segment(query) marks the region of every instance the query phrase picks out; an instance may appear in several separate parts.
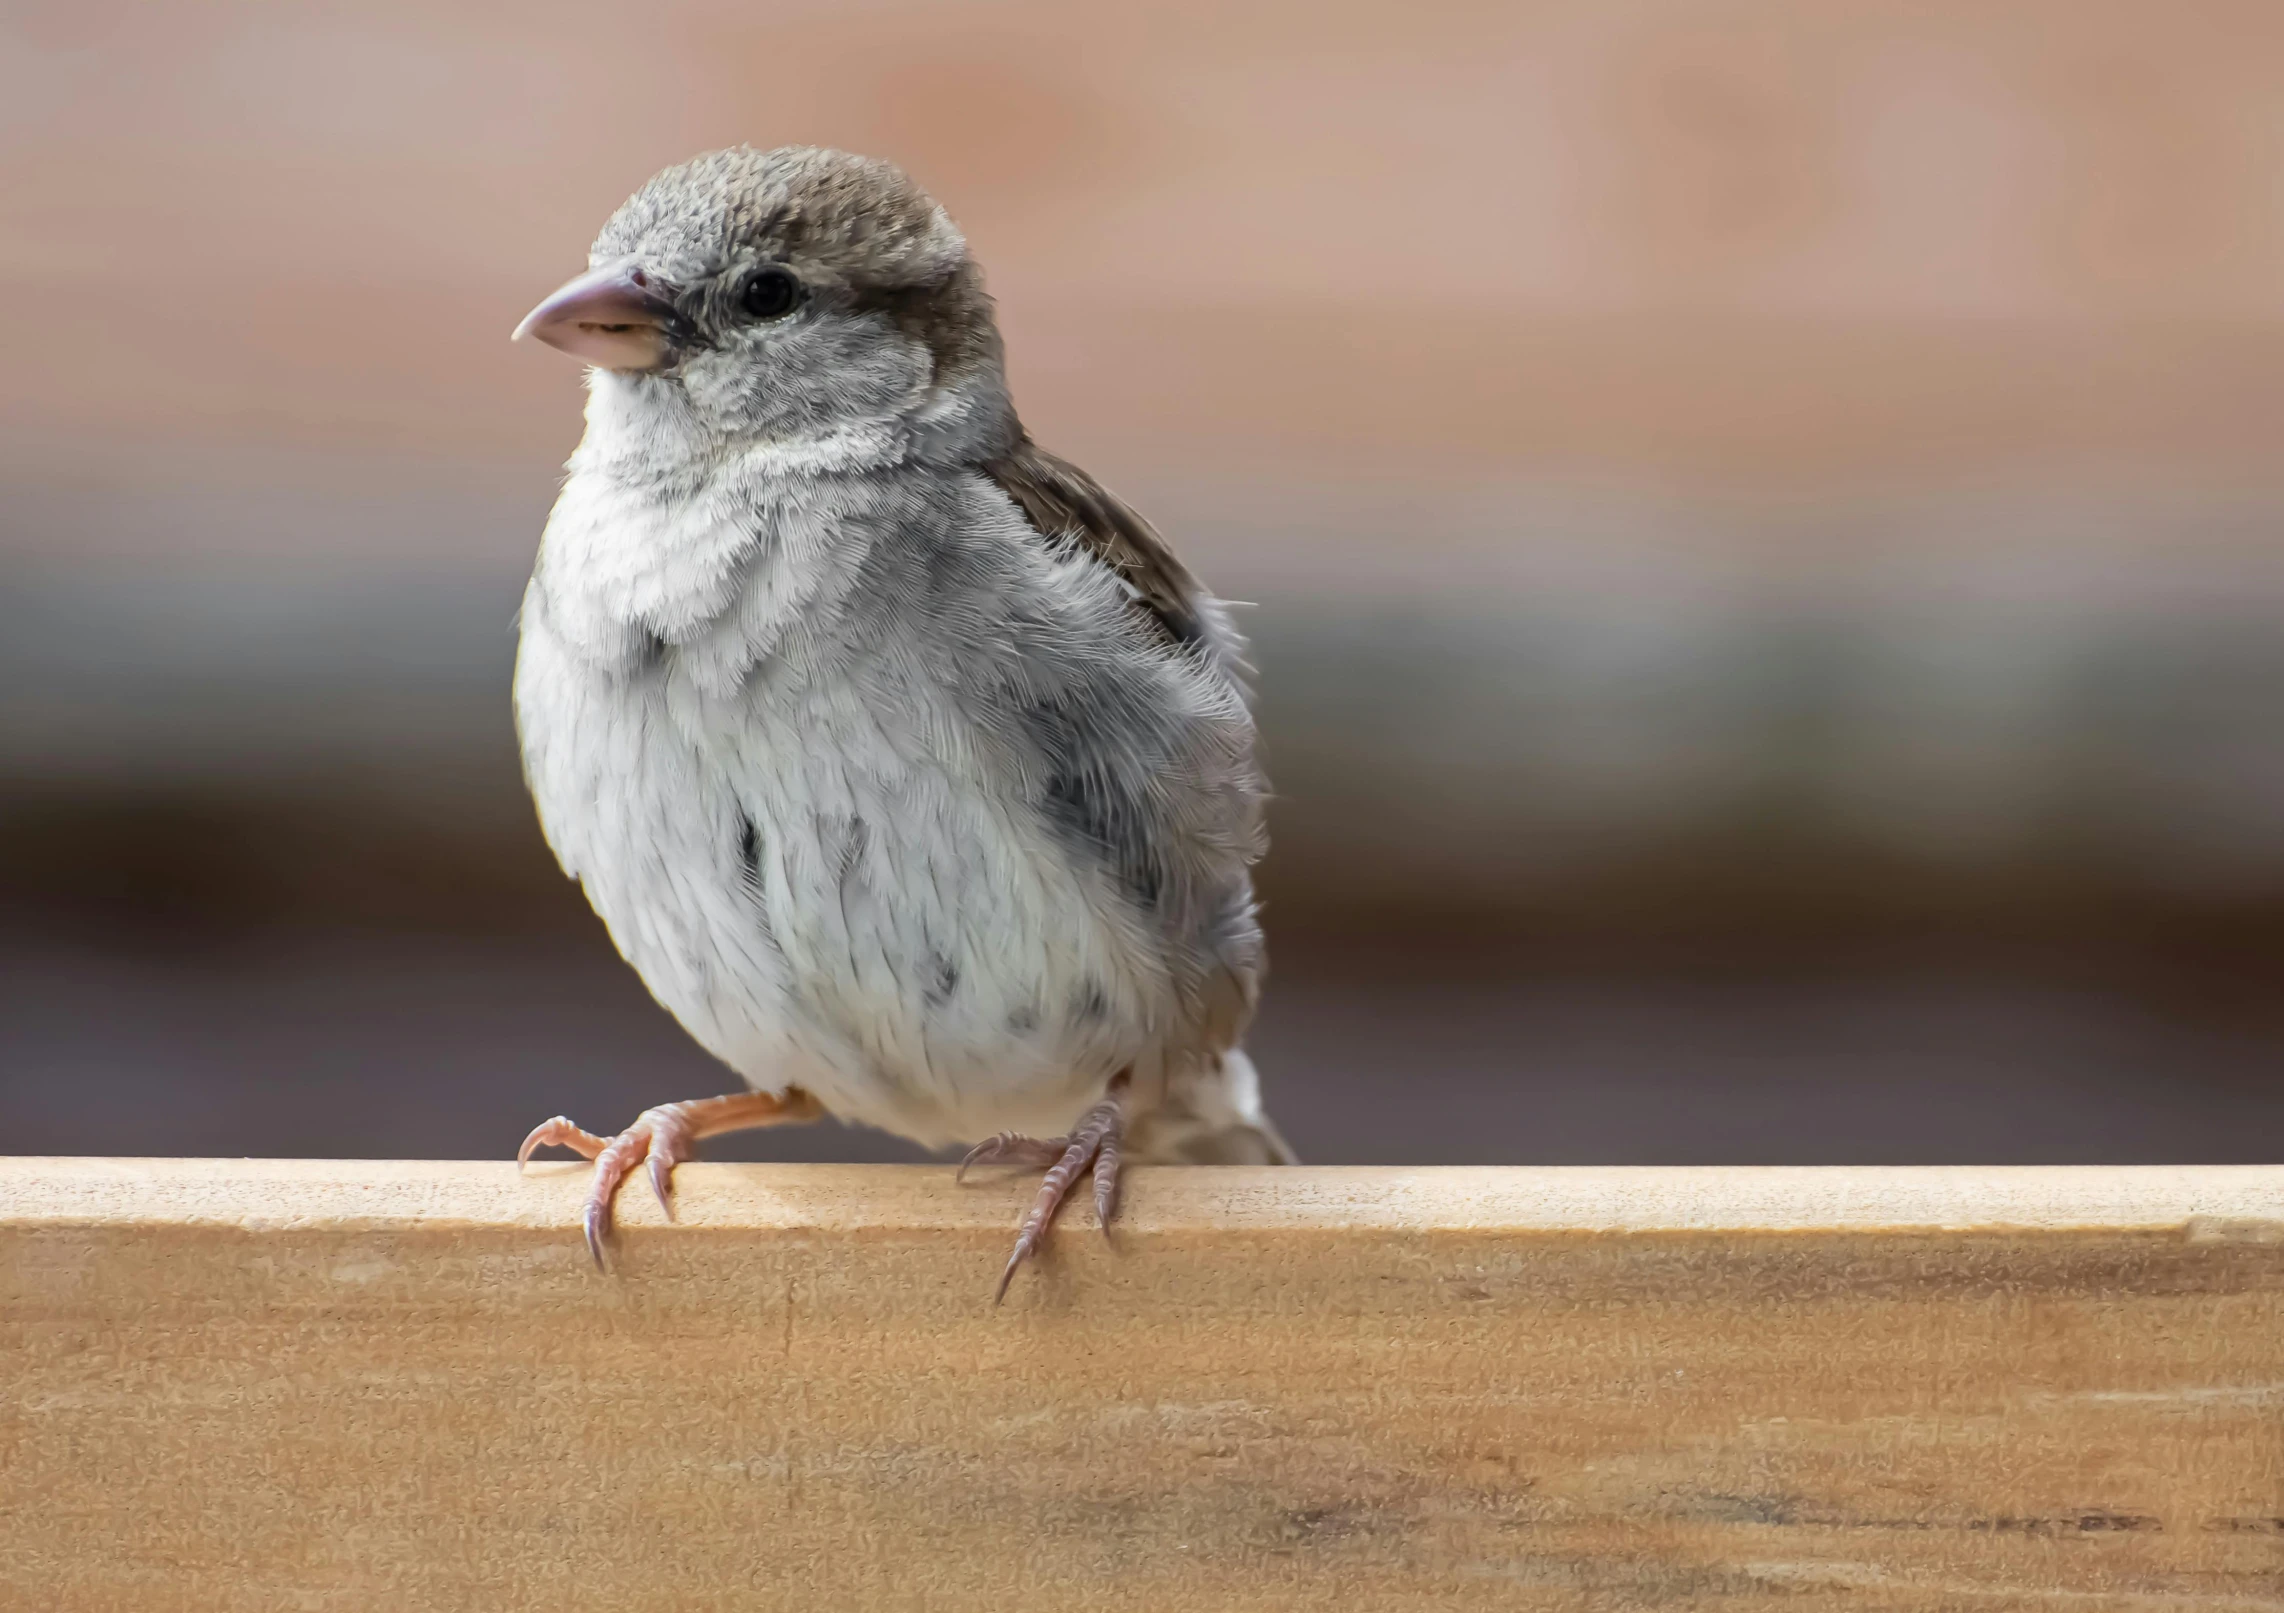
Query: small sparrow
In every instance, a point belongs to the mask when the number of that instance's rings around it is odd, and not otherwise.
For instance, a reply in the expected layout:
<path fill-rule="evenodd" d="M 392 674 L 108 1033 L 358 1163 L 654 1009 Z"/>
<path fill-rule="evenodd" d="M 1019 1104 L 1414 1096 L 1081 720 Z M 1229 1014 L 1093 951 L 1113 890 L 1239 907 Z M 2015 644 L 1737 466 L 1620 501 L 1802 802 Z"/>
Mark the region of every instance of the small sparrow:
<path fill-rule="evenodd" d="M 827 150 L 737 148 L 702 156 L 651 178 L 604 226 L 584 272 L 539 304 L 516 330 L 589 363 L 585 433 L 548 523 L 522 610 L 514 694 L 525 771 L 549 843 L 656 998 L 751 1090 L 652 1108 L 613 1138 L 550 1119 L 521 1146 L 565 1145 L 596 1162 L 585 1235 L 601 1263 L 616 1189 L 640 1160 L 668 1214 L 671 1170 L 700 1136 L 834 1115 L 937 1146 L 986 1136 L 961 1163 L 1046 1167 L 995 1301 L 1090 1165 L 1098 1218 L 1113 1214 L 1121 1161 L 1290 1163 L 1241 1047 L 1265 965 L 1249 869 L 1264 850 L 1263 795 L 1240 636 L 1155 529 L 1081 470 L 1033 444 L 1010 402 L 992 304 L 963 237 L 942 209 L 892 164 Z"/>

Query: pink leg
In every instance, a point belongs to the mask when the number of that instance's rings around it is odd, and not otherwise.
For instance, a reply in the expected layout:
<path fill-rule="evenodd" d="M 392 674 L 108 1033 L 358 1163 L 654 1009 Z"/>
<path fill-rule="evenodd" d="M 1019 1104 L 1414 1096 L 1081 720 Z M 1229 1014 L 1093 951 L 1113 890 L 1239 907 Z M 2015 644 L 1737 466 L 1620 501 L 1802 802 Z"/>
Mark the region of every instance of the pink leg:
<path fill-rule="evenodd" d="M 1124 1075 L 1114 1078 L 1104 1101 L 1088 1110 L 1068 1136 L 1041 1140 L 1004 1132 L 976 1146 L 962 1161 L 955 1179 L 962 1179 L 970 1166 L 1000 1162 L 1049 1167 L 1039 1193 L 1020 1227 L 1015 1247 L 994 1291 L 994 1305 L 1001 1302 L 1020 1263 L 1035 1252 L 1082 1171 L 1092 1165 L 1095 1209 L 1105 1233 L 1117 1203 L 1123 1120 L 1120 1098 L 1126 1083 Z"/>
<path fill-rule="evenodd" d="M 612 1207 L 617 1190 L 639 1161 L 647 1159 L 649 1179 L 662 1210 L 672 1219 L 671 1176 L 674 1166 L 690 1156 L 697 1139 L 736 1130 L 812 1121 L 823 1114 L 815 1099 L 796 1088 L 780 1096 L 750 1092 L 662 1105 L 643 1112 L 629 1128 L 611 1139 L 592 1134 L 561 1115 L 543 1123 L 526 1137 L 516 1157 L 520 1169 L 543 1146 L 565 1146 L 595 1162 L 596 1172 L 584 1213 L 586 1243 L 598 1268 L 605 1266 L 604 1249 L 612 1230 Z"/>

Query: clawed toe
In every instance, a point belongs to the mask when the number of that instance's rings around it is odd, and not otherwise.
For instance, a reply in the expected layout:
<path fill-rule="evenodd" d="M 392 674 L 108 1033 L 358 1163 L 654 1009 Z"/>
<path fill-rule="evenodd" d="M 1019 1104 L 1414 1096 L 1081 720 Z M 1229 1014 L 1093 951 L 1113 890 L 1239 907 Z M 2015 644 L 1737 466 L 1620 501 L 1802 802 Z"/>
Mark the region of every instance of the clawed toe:
<path fill-rule="evenodd" d="M 516 1160 L 520 1173 L 536 1150 L 545 1146 L 559 1146 L 572 1149 L 588 1160 L 594 1160 L 605 1148 L 610 1140 L 584 1130 L 564 1116 L 558 1115 L 536 1127 L 528 1134 L 518 1151 Z"/>
<path fill-rule="evenodd" d="M 672 1221 L 671 1175 L 675 1166 L 691 1155 L 693 1137 L 685 1105 L 667 1105 L 645 1111 L 632 1126 L 614 1137 L 604 1138 L 580 1128 L 562 1116 L 543 1123 L 527 1136 L 518 1154 L 519 1170 L 540 1146 L 570 1147 L 595 1163 L 595 1173 L 582 1217 L 586 1244 L 598 1269 L 607 1269 L 606 1250 L 613 1228 L 613 1208 L 617 1190 L 639 1161 L 647 1161 L 649 1180 L 663 1212 Z"/>
<path fill-rule="evenodd" d="M 994 1291 L 993 1304 L 1000 1304 L 1019 1266 L 1037 1251 L 1047 1231 L 1081 1173 L 1092 1165 L 1095 1209 L 1105 1234 L 1117 1203 L 1121 1159 L 1122 1113 L 1115 1084 L 1112 1096 L 1088 1111 L 1067 1137 L 1037 1139 L 1004 1132 L 977 1145 L 963 1159 L 954 1178 L 961 1181 L 971 1166 L 1001 1162 L 1047 1167 L 1047 1173 L 1032 1206 L 1022 1222 L 1014 1248 Z"/>
<path fill-rule="evenodd" d="M 523 1170 L 536 1150 L 548 1146 L 568 1147 L 596 1164 L 596 1171 L 582 1218 L 586 1244 L 598 1269 L 606 1269 L 605 1246 L 611 1232 L 613 1198 L 638 1152 L 649 1152 L 652 1140 L 651 1116 L 658 1111 L 649 1111 L 627 1130 L 609 1139 L 587 1131 L 561 1115 L 548 1120 L 528 1134 L 516 1155 L 519 1172 Z"/>
<path fill-rule="evenodd" d="M 587 1248 L 599 1269 L 607 1269 L 605 1251 L 613 1230 L 613 1207 L 618 1189 L 638 1162 L 647 1161 L 647 1176 L 666 1218 L 673 1220 L 672 1175 L 675 1166 L 691 1157 L 697 1138 L 726 1131 L 817 1119 L 821 1111 L 814 1098 L 796 1088 L 782 1094 L 748 1093 L 663 1105 L 645 1111 L 627 1130 L 608 1138 L 586 1131 L 561 1115 L 541 1124 L 526 1137 L 516 1157 L 520 1170 L 539 1147 L 564 1146 L 595 1162 L 595 1173 L 582 1218 Z"/>
<path fill-rule="evenodd" d="M 1046 1166 L 1058 1160 L 1070 1145 L 1072 1138 L 1037 1139 L 1010 1132 L 1002 1132 L 970 1149 L 962 1159 L 955 1173 L 955 1183 L 962 1182 L 971 1167 L 996 1164 L 1014 1164 L 1026 1166 Z"/>
<path fill-rule="evenodd" d="M 668 1205 L 658 1162 L 663 1156 L 667 1173 L 671 1171 L 674 1155 L 669 1126 L 662 1124 L 663 1110 L 647 1110 L 632 1126 L 608 1142 L 595 1161 L 596 1168 L 583 1218 L 587 1247 L 598 1269 L 607 1269 L 605 1249 L 613 1230 L 615 1194 L 638 1160 L 651 1159 L 653 1186 L 658 1190 L 662 1206 Z"/>

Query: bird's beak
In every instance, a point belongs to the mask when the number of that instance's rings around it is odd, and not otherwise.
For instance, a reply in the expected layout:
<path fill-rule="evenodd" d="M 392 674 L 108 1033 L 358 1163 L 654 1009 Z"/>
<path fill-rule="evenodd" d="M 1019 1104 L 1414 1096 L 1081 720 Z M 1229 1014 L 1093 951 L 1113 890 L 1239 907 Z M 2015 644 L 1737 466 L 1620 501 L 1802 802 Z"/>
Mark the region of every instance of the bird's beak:
<path fill-rule="evenodd" d="M 631 258 L 594 269 L 570 281 L 539 303 L 516 328 L 511 339 L 534 338 L 601 368 L 631 373 L 661 368 L 669 358 L 670 334 L 679 317 L 662 283 Z"/>

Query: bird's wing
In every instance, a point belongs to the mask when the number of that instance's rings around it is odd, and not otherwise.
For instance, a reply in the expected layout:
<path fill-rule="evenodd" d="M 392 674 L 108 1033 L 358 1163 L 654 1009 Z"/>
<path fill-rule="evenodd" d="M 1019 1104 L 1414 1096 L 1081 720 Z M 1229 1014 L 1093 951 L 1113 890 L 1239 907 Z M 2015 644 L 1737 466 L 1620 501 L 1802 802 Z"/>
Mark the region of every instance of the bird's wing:
<path fill-rule="evenodd" d="M 1008 453 L 979 467 L 1013 501 L 1044 540 L 1075 545 L 1113 571 L 1127 585 L 1139 615 L 1177 649 L 1200 651 L 1199 666 L 1228 681 L 1243 701 L 1242 644 L 1203 587 L 1150 524 L 1078 467 L 1042 449 L 1025 436 Z M 1262 970 L 1261 940 L 1249 883 L 1240 866 L 1231 885 L 1193 892 L 1193 942 L 1212 961 L 1195 983 L 1189 1034 L 1196 1052 L 1218 1054 L 1235 1046 L 1252 1015 Z M 1253 752 L 1250 723 L 1233 740 L 1226 734 L 1185 759 L 1194 771 L 1192 801 L 1216 800 L 1221 815 L 1201 836 L 1196 825 L 1159 824 L 1161 839 L 1148 842 L 1153 889 L 1166 877 L 1162 857 L 1173 844 L 1233 836 L 1243 844 L 1243 865 L 1260 855 L 1262 780 Z M 1106 823 L 1153 823 L 1160 780 L 1129 779 L 1136 803 L 1105 818 Z M 1081 799 L 1121 773 L 1098 756 L 1092 765 L 1070 771 L 1081 784 Z M 1282 1157 L 1282 1144 L 1263 1142 L 1266 1158 Z M 1105 832 L 1093 836 L 1107 847 L 1123 843 Z"/>
<path fill-rule="evenodd" d="M 984 464 L 980 469 L 1015 502 L 1042 536 L 1077 543 L 1117 573 L 1130 587 L 1137 603 L 1177 645 L 1199 643 L 1205 633 L 1198 605 L 1202 587 L 1148 522 L 1077 466 L 1040 448 L 1026 434 L 1010 452 Z"/>

